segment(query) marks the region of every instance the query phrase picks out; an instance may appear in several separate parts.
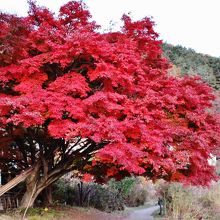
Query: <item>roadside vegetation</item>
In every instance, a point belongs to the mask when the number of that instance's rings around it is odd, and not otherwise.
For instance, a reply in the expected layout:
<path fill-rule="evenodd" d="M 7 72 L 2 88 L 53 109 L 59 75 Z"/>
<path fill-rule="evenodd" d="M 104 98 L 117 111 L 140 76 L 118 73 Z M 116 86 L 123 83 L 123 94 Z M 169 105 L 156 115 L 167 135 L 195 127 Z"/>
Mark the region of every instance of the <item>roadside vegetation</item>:
<path fill-rule="evenodd" d="M 214 183 L 208 188 L 189 186 L 185 186 L 179 183 L 171 183 L 169 184 L 162 182 L 157 186 L 158 195 L 162 197 L 164 205 L 162 216 L 158 215 L 158 212 L 155 212 L 155 217 L 172 220 L 216 220 L 220 219 L 220 183 Z"/>

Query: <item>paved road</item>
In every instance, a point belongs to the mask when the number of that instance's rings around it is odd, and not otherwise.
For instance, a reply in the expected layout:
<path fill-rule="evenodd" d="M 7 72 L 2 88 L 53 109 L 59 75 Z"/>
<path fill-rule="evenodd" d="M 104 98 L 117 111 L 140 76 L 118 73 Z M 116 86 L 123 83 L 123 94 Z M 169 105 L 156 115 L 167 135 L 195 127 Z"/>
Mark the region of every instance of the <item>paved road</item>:
<path fill-rule="evenodd" d="M 157 206 L 153 206 L 151 207 L 145 208 L 137 210 L 132 211 L 130 215 L 128 215 L 128 217 L 124 220 L 151 220 L 155 219 L 151 216 L 155 210 L 159 209 L 159 207 Z"/>
<path fill-rule="evenodd" d="M 0 220 L 14 220 L 10 217 L 5 215 L 1 215 L 0 213 Z"/>

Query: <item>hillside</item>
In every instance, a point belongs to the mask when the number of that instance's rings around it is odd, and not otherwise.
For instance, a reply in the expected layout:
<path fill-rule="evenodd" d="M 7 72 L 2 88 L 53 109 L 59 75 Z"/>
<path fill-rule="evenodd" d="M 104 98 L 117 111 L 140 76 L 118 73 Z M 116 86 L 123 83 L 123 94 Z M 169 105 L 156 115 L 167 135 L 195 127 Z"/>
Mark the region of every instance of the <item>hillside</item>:
<path fill-rule="evenodd" d="M 180 46 L 175 46 L 165 43 L 163 45 L 164 56 L 168 58 L 175 66 L 174 65 L 174 70 L 176 74 L 183 75 L 189 74 L 190 75 L 200 75 L 204 81 L 208 82 L 212 87 L 218 90 L 220 90 L 220 58 L 213 57 L 199 53 L 197 53 L 192 49 L 188 49 L 184 47 Z"/>

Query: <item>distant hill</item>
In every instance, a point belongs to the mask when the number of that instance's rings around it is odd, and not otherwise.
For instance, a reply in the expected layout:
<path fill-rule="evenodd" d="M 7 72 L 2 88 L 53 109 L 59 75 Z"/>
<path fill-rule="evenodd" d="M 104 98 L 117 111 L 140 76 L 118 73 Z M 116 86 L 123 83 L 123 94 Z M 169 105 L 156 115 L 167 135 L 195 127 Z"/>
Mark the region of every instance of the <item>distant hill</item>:
<path fill-rule="evenodd" d="M 208 83 L 214 88 L 217 90 L 220 90 L 220 58 L 213 57 L 208 55 L 200 54 L 202 53 L 197 53 L 192 49 L 188 49 L 184 47 L 180 46 L 174 46 L 170 44 L 164 43 L 162 47 L 164 52 L 164 56 L 168 58 L 175 66 L 174 65 L 173 71 L 180 75 L 200 75 L 204 81 Z"/>

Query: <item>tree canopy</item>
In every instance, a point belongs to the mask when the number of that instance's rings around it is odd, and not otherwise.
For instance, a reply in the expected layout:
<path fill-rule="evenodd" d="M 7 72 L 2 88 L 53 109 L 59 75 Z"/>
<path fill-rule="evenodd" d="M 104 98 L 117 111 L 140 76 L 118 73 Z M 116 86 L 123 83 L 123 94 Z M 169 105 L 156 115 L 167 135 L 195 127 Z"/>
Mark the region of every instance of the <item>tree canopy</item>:
<path fill-rule="evenodd" d="M 73 170 L 77 173 L 91 173 L 98 181 L 104 181 L 110 177 L 121 178 L 128 175 L 142 175 L 154 180 L 161 178 L 165 180 L 204 185 L 216 178 L 214 167 L 210 166 L 207 161 L 211 154 L 217 154 L 220 141 L 219 133 L 220 129 L 220 123 L 218 115 L 212 110 L 212 103 L 215 98 L 212 89 L 197 77 L 176 78 L 167 74 L 170 64 L 162 55 L 161 42 L 153 28 L 154 23 L 147 17 L 139 21 L 133 21 L 127 14 L 122 17 L 124 24 L 120 31 L 102 33 L 98 30 L 99 26 L 92 20 L 90 13 L 81 1 L 70 2 L 61 7 L 58 16 L 30 1 L 30 10 L 27 17 L 18 17 L 14 15 L 0 14 L 0 40 L 1 44 L 0 69 L 0 137 L 1 157 L 0 168 L 17 172 L 32 166 L 36 175 L 27 181 L 36 183 L 36 196 L 47 186 L 68 171 Z"/>

